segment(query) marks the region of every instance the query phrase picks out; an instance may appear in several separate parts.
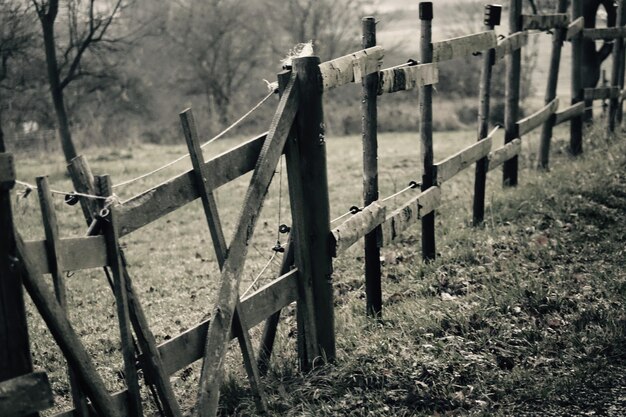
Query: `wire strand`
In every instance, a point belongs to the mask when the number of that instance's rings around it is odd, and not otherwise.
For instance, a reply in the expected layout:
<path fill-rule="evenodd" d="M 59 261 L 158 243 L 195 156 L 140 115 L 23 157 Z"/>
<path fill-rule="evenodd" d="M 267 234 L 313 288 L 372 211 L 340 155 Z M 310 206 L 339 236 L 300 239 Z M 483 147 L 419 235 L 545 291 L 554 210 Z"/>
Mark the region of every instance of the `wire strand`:
<path fill-rule="evenodd" d="M 242 116 L 221 132 L 200 146 L 202 148 L 219 139 L 239 124 L 265 103 L 274 93 L 274 91 L 270 91 L 267 95 L 252 108 Z M 165 169 L 170 167 L 190 156 L 188 152 L 178 158 L 162 166 L 142 175 L 113 185 L 112 188 L 116 188 L 130 184 L 151 176 Z"/>
<path fill-rule="evenodd" d="M 66 192 L 53 189 L 49 189 L 51 193 L 61 195 L 68 196 L 75 196 L 87 198 L 92 199 L 109 200 L 111 197 L 107 197 L 82 193 L 74 191 L 70 192 Z M 28 189 L 36 190 L 39 188 L 34 185 L 24 181 L 16 180 L 16 183 L 25 187 Z"/>
<path fill-rule="evenodd" d="M 253 288 L 264 273 L 267 269 L 271 263 L 272 263 L 278 252 L 274 252 L 268 261 L 259 273 L 255 278 L 250 286 L 245 290 L 241 296 L 242 297 L 243 297 Z"/>

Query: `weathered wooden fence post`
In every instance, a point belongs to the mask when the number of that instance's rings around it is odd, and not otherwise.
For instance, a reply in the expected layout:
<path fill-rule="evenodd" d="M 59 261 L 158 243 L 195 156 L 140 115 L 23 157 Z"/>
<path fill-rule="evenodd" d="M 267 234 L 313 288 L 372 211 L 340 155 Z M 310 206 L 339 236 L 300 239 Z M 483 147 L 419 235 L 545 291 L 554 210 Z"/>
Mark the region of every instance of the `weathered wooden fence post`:
<path fill-rule="evenodd" d="M 620 73 L 623 55 L 624 55 L 624 37 L 618 37 L 615 41 L 613 48 L 613 58 L 611 73 L 611 86 L 620 87 Z M 608 133 L 610 135 L 614 133 L 617 122 L 618 106 L 620 106 L 620 97 L 612 97 L 609 102 Z M 617 16 L 617 27 L 623 27 L 626 23 L 626 6 L 623 0 L 618 1 Z"/>
<path fill-rule="evenodd" d="M 332 275 L 332 252 L 330 246 L 330 237 L 329 200 L 327 174 L 325 136 L 322 102 L 322 81 L 319 67 L 320 59 L 312 56 L 293 59 L 293 70 L 297 75 L 297 82 L 300 92 L 300 98 L 295 122 L 296 140 L 289 143 L 288 168 L 293 225 L 295 230 L 296 264 L 304 287 L 310 287 L 312 291 L 315 334 L 317 346 L 311 346 L 311 341 L 306 341 L 307 355 L 301 355 L 302 365 L 306 367 L 312 365 L 318 354 L 328 361 L 333 361 L 336 354 L 335 344 Z"/>
<path fill-rule="evenodd" d="M 362 131 L 363 153 L 363 202 L 365 207 L 379 198 L 378 177 L 377 113 L 378 73 L 375 72 L 364 77 L 362 91 Z M 380 225 L 365 236 L 364 243 L 366 302 L 366 314 L 375 317 L 380 317 L 382 310 L 381 269 L 379 244 L 381 230 Z M 362 21 L 362 47 L 365 49 L 376 46 L 376 22 L 374 17 L 364 17 Z"/>
<path fill-rule="evenodd" d="M 432 85 L 420 86 L 419 92 L 420 108 L 420 149 L 422 158 L 423 172 L 422 183 L 421 188 L 423 192 L 434 185 L 434 171 L 433 164 L 434 160 L 432 130 Z M 420 2 L 419 7 L 419 16 L 421 21 L 420 50 L 421 64 L 431 63 L 433 58 L 432 47 L 432 36 L 433 2 Z M 422 217 L 421 221 L 422 225 L 422 258 L 427 261 L 435 259 L 436 255 L 435 234 L 435 215 L 434 211 Z"/>
<path fill-rule="evenodd" d="M 492 69 L 495 62 L 495 50 L 491 49 L 483 54 L 483 65 L 481 74 L 480 89 L 480 102 L 478 118 L 478 142 L 488 136 L 490 105 L 490 96 Z M 475 181 L 473 207 L 473 225 L 477 226 L 483 223 L 484 217 L 484 205 L 485 199 L 486 177 L 488 166 L 488 158 L 484 157 L 477 161 L 475 173 Z M 493 30 L 495 26 L 500 24 L 502 6 L 493 4 L 485 6 L 485 15 L 484 20 L 485 30 Z"/>
<path fill-rule="evenodd" d="M 571 105 L 575 104 L 583 100 L 582 75 L 582 50 L 583 32 L 581 31 L 573 37 L 571 41 L 572 49 L 571 72 Z M 580 155 L 583 151 L 582 137 L 583 129 L 583 116 L 581 115 L 571 119 L 570 128 L 570 151 L 572 155 Z M 572 0 L 572 12 L 571 21 L 574 21 L 583 15 L 583 0 Z"/>
<path fill-rule="evenodd" d="M 517 49 L 506 58 L 505 112 L 505 143 L 509 143 L 518 137 L 517 127 L 517 123 L 519 115 L 520 80 L 521 70 L 521 49 Z M 522 0 L 511 0 L 509 11 L 509 33 L 513 34 L 522 30 Z M 503 186 L 516 186 L 518 182 L 518 155 L 503 163 Z"/>
<path fill-rule="evenodd" d="M 16 263 L 16 246 L 13 233 L 14 229 L 11 202 L 11 190 L 15 184 L 15 173 L 13 155 L 5 152 L 4 142 L 0 139 L 0 231 L 0 293 L 0 382 L 33 372 L 30 350 L 22 284 Z"/>
<path fill-rule="evenodd" d="M 555 28 L 552 38 L 553 43 L 552 47 L 550 65 L 545 97 L 545 103 L 546 105 L 556 98 L 556 91 L 557 89 L 562 47 L 567 32 L 567 28 Z M 538 161 L 538 169 L 545 170 L 549 169 L 549 158 L 550 146 L 555 120 L 555 115 L 552 115 L 543 125 L 541 130 L 539 156 Z M 569 0 L 559 0 L 557 7 L 557 13 L 566 13 Z"/>

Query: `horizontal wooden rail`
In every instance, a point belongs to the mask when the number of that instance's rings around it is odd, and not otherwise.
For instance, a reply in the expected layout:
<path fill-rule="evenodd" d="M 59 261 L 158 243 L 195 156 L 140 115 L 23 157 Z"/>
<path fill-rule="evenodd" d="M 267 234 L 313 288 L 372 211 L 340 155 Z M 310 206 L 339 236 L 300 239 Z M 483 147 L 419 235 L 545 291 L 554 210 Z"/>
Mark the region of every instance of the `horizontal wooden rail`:
<path fill-rule="evenodd" d="M 103 236 L 91 236 L 87 237 L 69 238 L 60 239 L 57 249 L 58 263 L 60 271 L 73 271 L 108 266 L 105 241 Z M 25 242 L 26 249 L 30 258 L 41 273 L 50 273 L 51 271 L 45 239 Z"/>
<path fill-rule="evenodd" d="M 447 158 L 433 165 L 434 170 L 435 184 L 439 185 L 452 178 L 457 174 L 478 160 L 488 155 L 492 146 L 492 137 L 489 136 Z"/>
<path fill-rule="evenodd" d="M 593 101 L 596 100 L 601 100 L 615 98 L 619 98 L 621 94 L 620 88 L 615 86 L 613 87 L 608 87 L 586 88 L 584 90 L 584 99 Z"/>
<path fill-rule="evenodd" d="M 136 196 L 123 203 L 118 209 L 121 236 L 126 235 L 195 200 L 200 197 L 196 184 L 193 169 L 182 174 Z M 204 164 L 207 175 L 206 180 L 211 189 L 215 189 L 253 170 L 255 166 L 267 134 L 266 132 L 226 152 L 211 159 Z"/>
<path fill-rule="evenodd" d="M 526 45 L 528 41 L 528 32 L 517 32 L 500 41 L 495 48 L 495 52 L 494 56 L 496 61 L 498 61 L 510 54 Z"/>
<path fill-rule="evenodd" d="M 434 211 L 439 206 L 441 199 L 441 192 L 439 187 L 434 186 L 414 197 L 407 202 L 401 207 L 389 214 L 382 225 L 382 238 L 380 243 L 381 247 L 387 246 L 401 234 L 405 230 L 424 216 Z"/>
<path fill-rule="evenodd" d="M 322 77 L 323 88 L 325 91 L 347 84 L 354 82 L 360 82 L 364 76 L 377 72 L 380 68 L 384 54 L 384 49 L 380 46 L 376 46 L 371 48 L 365 49 L 333 60 L 322 63 L 319 66 Z"/>
<path fill-rule="evenodd" d="M 555 125 L 568 121 L 573 118 L 584 114 L 585 105 L 583 101 L 579 102 L 566 108 L 560 111 L 555 113 Z"/>
<path fill-rule="evenodd" d="M 362 210 L 351 217 L 342 224 L 331 231 L 331 244 L 334 249 L 333 256 L 337 256 L 342 253 L 363 237 L 385 221 L 386 215 L 386 209 L 385 205 L 380 205 L 378 201 L 374 201 Z"/>
<path fill-rule="evenodd" d="M 516 123 L 517 127 L 517 135 L 521 136 L 531 131 L 542 124 L 549 119 L 551 115 L 555 113 L 558 108 L 559 100 L 556 98 L 541 109 Z"/>
<path fill-rule="evenodd" d="M 515 156 L 521 154 L 521 139 L 517 138 L 516 139 L 489 153 L 488 158 L 488 171 L 492 170 L 498 167 Z"/>
<path fill-rule="evenodd" d="M 626 26 L 622 26 L 620 27 L 594 28 L 587 28 L 583 29 L 583 38 L 591 40 L 611 40 L 626 37 Z"/>
<path fill-rule="evenodd" d="M 297 300 L 298 296 L 297 282 L 298 276 L 296 268 L 241 300 L 239 313 L 242 317 L 242 321 L 248 328 L 252 328 L 282 308 Z M 210 319 L 195 326 L 183 333 L 159 345 L 159 350 L 164 368 L 164 373 L 171 375 L 203 357 L 207 333 Z M 230 339 L 234 338 L 231 333 Z"/>
<path fill-rule="evenodd" d="M 46 410 L 54 405 L 53 396 L 48 378 L 46 372 L 35 372 L 29 374 L 23 375 L 4 381 L 0 382 L 0 416 L 24 416 Z"/>
<path fill-rule="evenodd" d="M 438 62 L 460 58 L 468 56 L 493 48 L 497 46 L 497 38 L 494 31 L 487 31 L 432 43 L 433 55 L 432 62 Z"/>
<path fill-rule="evenodd" d="M 386 69 L 379 72 L 379 83 L 378 94 L 389 93 L 400 91 L 410 90 L 422 86 L 436 84 L 438 81 L 438 68 L 436 64 L 431 63 L 397 68 Z"/>
<path fill-rule="evenodd" d="M 559 13 L 555 14 L 527 15 L 522 15 L 522 30 L 539 30 L 543 31 L 558 28 L 567 28 L 569 24 L 569 16 L 564 13 Z"/>
<path fill-rule="evenodd" d="M 567 29 L 566 36 L 566 40 L 570 40 L 575 36 L 579 34 L 584 28 L 584 18 L 582 17 L 578 17 L 578 18 L 569 24 Z"/>
<path fill-rule="evenodd" d="M 241 300 L 239 313 L 242 317 L 242 321 L 249 328 L 256 326 L 268 317 L 298 299 L 298 269 L 294 269 L 251 294 Z M 200 323 L 175 337 L 162 343 L 158 346 L 165 374 L 171 375 L 203 357 L 208 328 L 210 323 L 210 319 Z M 118 409 L 121 415 L 127 415 L 126 402 L 128 390 L 122 390 L 112 396 L 114 407 Z M 56 415 L 54 417 L 73 417 L 74 410 L 70 410 Z M 230 339 L 235 338 L 231 330 Z M 143 360 L 141 355 L 139 361 Z"/>

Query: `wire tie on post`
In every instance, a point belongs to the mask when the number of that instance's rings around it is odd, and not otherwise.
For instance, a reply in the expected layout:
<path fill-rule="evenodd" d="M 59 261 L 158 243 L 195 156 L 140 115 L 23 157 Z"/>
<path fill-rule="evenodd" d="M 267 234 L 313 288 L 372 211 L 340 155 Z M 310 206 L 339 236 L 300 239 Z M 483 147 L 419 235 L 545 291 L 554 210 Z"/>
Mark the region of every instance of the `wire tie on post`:
<path fill-rule="evenodd" d="M 67 205 L 72 206 L 76 205 L 79 201 L 79 197 L 74 193 L 76 192 L 69 192 L 71 193 L 65 195 L 64 197 L 64 201 Z"/>
<path fill-rule="evenodd" d="M 410 181 L 408 186 L 413 189 L 417 188 L 421 184 L 417 182 L 412 180 L 413 181 Z"/>
<path fill-rule="evenodd" d="M 362 209 L 356 206 L 351 206 L 349 210 L 350 213 L 354 215 L 362 211 Z"/>
<path fill-rule="evenodd" d="M 281 224 L 279 227 L 279 231 L 281 234 L 285 234 L 289 233 L 291 229 L 288 225 L 284 224 Z"/>
<path fill-rule="evenodd" d="M 407 62 L 408 66 L 415 66 L 419 64 L 419 61 L 411 58 L 407 60 Z"/>
<path fill-rule="evenodd" d="M 275 245 L 272 249 L 275 252 L 279 253 L 283 253 L 285 252 L 285 248 L 281 245 L 280 241 L 277 241 Z"/>

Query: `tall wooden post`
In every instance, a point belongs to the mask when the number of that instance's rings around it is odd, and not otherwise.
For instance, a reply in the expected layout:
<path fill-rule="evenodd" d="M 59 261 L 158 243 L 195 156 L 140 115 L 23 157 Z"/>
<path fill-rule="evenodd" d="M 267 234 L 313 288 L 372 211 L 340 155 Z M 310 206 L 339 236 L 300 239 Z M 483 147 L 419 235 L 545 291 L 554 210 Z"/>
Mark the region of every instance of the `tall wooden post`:
<path fill-rule="evenodd" d="M 478 118 L 478 142 L 488 136 L 490 105 L 490 94 L 492 71 L 495 57 L 494 56 L 495 51 L 493 49 L 483 55 L 483 63 L 481 75 L 480 90 L 480 104 Z M 485 199 L 486 177 L 488 166 L 488 160 L 486 156 L 476 162 L 473 208 L 473 225 L 477 226 L 483 223 L 484 217 L 484 205 Z M 493 4 L 485 6 L 485 30 L 493 30 L 495 26 L 500 24 L 502 6 Z"/>
<path fill-rule="evenodd" d="M 420 96 L 420 148 L 422 157 L 423 173 L 421 188 L 423 192 L 434 185 L 434 171 L 433 164 L 434 160 L 432 130 L 432 85 L 420 86 L 419 92 Z M 419 15 L 421 23 L 420 48 L 421 63 L 431 63 L 433 54 L 432 51 L 432 36 L 433 2 L 421 2 L 419 5 Z M 434 211 L 422 217 L 421 221 L 422 225 L 422 258 L 427 261 L 435 259 L 436 255 L 435 234 L 435 215 Z"/>
<path fill-rule="evenodd" d="M 571 39 L 572 48 L 571 79 L 571 86 L 572 90 L 571 95 L 571 104 L 575 104 L 583 100 L 582 76 L 582 60 L 583 32 L 581 31 Z M 583 115 L 571 118 L 570 129 L 570 151 L 572 155 L 580 155 L 583 151 L 582 137 L 583 131 Z M 572 14 L 571 21 L 575 20 L 583 15 L 583 0 L 572 0 Z"/>
<path fill-rule="evenodd" d="M 521 49 L 518 49 L 507 56 L 506 63 L 505 96 L 505 143 L 509 143 L 518 137 L 517 127 L 517 123 L 519 115 L 520 82 L 521 66 Z M 509 33 L 513 34 L 522 30 L 521 13 L 522 15 L 522 0 L 511 0 L 509 12 Z M 503 186 L 516 186 L 518 182 L 518 157 L 516 156 L 504 163 L 503 168 Z"/>
<path fill-rule="evenodd" d="M 29 342 L 28 332 L 21 277 L 18 272 L 17 264 L 16 245 L 13 232 L 14 229 L 10 193 L 15 184 L 15 173 L 13 155 L 5 152 L 4 142 L 0 139 L 0 231 L 0 293 L 0 382 L 30 373 L 33 371 Z"/>
<path fill-rule="evenodd" d="M 373 73 L 364 77 L 362 89 L 362 132 L 363 154 L 363 197 L 364 207 L 379 199 L 378 178 L 378 154 L 377 131 L 377 105 L 378 73 Z M 380 226 L 365 236 L 364 243 L 366 302 L 366 314 L 375 317 L 380 317 L 382 312 L 381 270 L 379 240 L 381 230 Z M 362 21 L 362 47 L 365 49 L 376 46 L 376 22 L 374 17 L 364 17 Z"/>
<path fill-rule="evenodd" d="M 613 59 L 611 73 L 611 86 L 620 87 L 620 73 L 624 51 L 624 38 L 620 37 L 615 40 L 613 48 Z M 616 97 L 612 97 L 609 102 L 608 133 L 609 135 L 614 133 L 617 122 L 618 107 L 620 106 L 620 98 Z M 622 27 L 626 24 L 626 6 L 623 0 L 618 1 L 617 18 L 617 26 Z"/>
<path fill-rule="evenodd" d="M 558 78 L 561 56 L 561 51 L 565 37 L 567 32 L 567 28 L 555 28 L 552 38 L 553 43 L 552 47 L 550 65 L 545 97 L 545 103 L 546 105 L 556 98 L 556 93 L 558 82 Z M 553 114 L 543 125 L 541 130 L 539 156 L 538 161 L 538 169 L 545 170 L 549 169 L 549 158 L 550 146 L 555 118 Z M 557 7 L 557 13 L 566 13 L 569 0 L 559 0 Z"/>
<path fill-rule="evenodd" d="M 334 361 L 336 354 L 334 328 L 334 314 L 332 276 L 332 255 L 329 239 L 330 234 L 329 201 L 326 157 L 325 134 L 322 103 L 322 81 L 319 67 L 320 59 L 312 56 L 293 59 L 293 70 L 297 75 L 300 97 L 295 125 L 296 129 L 297 146 L 291 149 L 297 153 L 297 163 L 294 167 L 294 158 L 288 159 L 288 167 L 293 219 L 296 239 L 296 264 L 305 287 L 310 285 L 312 290 L 315 330 L 319 354 L 328 361 Z M 307 351 L 307 357 L 303 364 L 313 365 L 317 353 Z"/>

